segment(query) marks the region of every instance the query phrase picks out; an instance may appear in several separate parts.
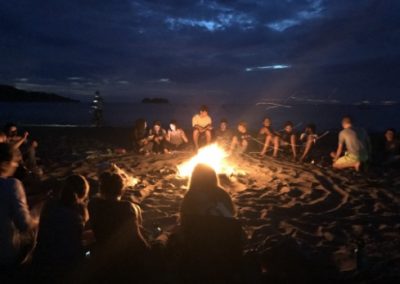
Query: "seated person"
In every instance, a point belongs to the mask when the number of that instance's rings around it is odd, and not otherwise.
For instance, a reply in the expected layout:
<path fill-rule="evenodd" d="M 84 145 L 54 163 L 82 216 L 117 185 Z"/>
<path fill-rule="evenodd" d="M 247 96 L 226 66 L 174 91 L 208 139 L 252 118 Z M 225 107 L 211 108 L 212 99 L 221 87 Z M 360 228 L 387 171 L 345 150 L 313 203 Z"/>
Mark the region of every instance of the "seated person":
<path fill-rule="evenodd" d="M 36 140 L 32 140 L 28 141 L 29 132 L 25 132 L 22 136 L 19 135 L 17 125 L 13 123 L 10 123 L 5 126 L 5 132 L 7 136 L 7 142 L 15 148 L 21 151 L 22 158 L 21 163 L 21 167 L 25 167 L 26 169 L 38 174 L 42 171 L 37 166 L 36 150 L 38 146 L 38 142 Z M 20 176 L 19 173 L 22 169 L 19 169 L 17 175 Z"/>
<path fill-rule="evenodd" d="M 310 124 L 308 125 L 307 125 L 304 131 L 300 136 L 300 141 L 304 147 L 303 152 L 300 158 L 300 162 L 303 162 L 309 155 L 312 148 L 316 142 L 318 137 L 316 133 L 316 127 L 314 124 Z"/>
<path fill-rule="evenodd" d="M 17 149 L 19 149 L 27 140 L 29 133 L 25 131 L 23 136 L 18 135 L 18 129 L 16 124 L 12 123 L 8 123 L 4 128 L 4 131 L 7 137 L 7 142 Z"/>
<path fill-rule="evenodd" d="M 342 120 L 342 124 L 343 130 L 339 134 L 339 139 L 338 146 L 336 152 L 332 152 L 331 156 L 333 159 L 333 167 L 337 169 L 352 168 L 359 172 L 361 164 L 369 160 L 370 151 L 371 147 L 369 138 L 365 130 L 359 128 L 353 127 L 353 122 L 350 116 L 345 116 Z M 341 156 L 345 148 L 346 150 L 345 155 Z"/>
<path fill-rule="evenodd" d="M 400 162 L 400 140 L 396 138 L 396 133 L 395 129 L 391 128 L 385 131 L 385 135 L 384 156 L 384 164 L 388 165 L 398 163 Z"/>
<path fill-rule="evenodd" d="M 17 167 L 18 167 L 19 155 L 17 150 L 7 143 L 1 143 L 0 146 L 0 241 L 0 269 L 12 269 L 21 264 L 28 252 L 27 249 L 32 248 L 33 244 L 33 232 L 37 225 L 37 220 L 33 218 L 29 210 L 23 184 L 18 179 L 12 178 Z M 26 236 L 32 236 L 28 239 Z"/>
<path fill-rule="evenodd" d="M 149 130 L 149 134 L 147 140 L 152 143 L 152 152 L 157 153 L 168 153 L 168 149 L 166 147 L 165 142 L 166 130 L 162 128 L 161 124 L 162 123 L 158 120 L 154 122 L 153 127 Z"/>
<path fill-rule="evenodd" d="M 294 131 L 293 123 L 290 121 L 286 121 L 288 122 L 285 122 L 283 131 L 279 132 L 279 145 L 286 148 L 290 147 L 294 161 L 297 157 L 296 133 Z"/>
<path fill-rule="evenodd" d="M 192 119 L 193 135 L 193 139 L 196 151 L 199 147 L 199 137 L 200 135 L 205 134 L 206 138 L 206 143 L 210 145 L 212 138 L 211 130 L 212 132 L 212 120 L 210 116 L 208 114 L 208 110 L 207 106 L 203 105 L 200 109 L 199 114 L 194 115 Z"/>
<path fill-rule="evenodd" d="M 165 137 L 166 142 L 166 146 L 169 151 L 183 150 L 187 145 L 188 143 L 188 139 L 183 129 L 179 127 L 176 120 L 172 120 L 170 123 L 170 128 L 169 128 Z"/>
<path fill-rule="evenodd" d="M 269 149 L 271 143 L 272 145 L 273 143 L 273 157 L 277 157 L 278 152 L 279 148 L 279 142 L 278 137 L 275 133 L 271 125 L 271 121 L 270 118 L 265 118 L 263 121 L 263 125 L 258 134 L 258 140 L 263 145 L 262 149 L 260 153 L 260 156 L 264 157 Z"/>
<path fill-rule="evenodd" d="M 125 188 L 122 177 L 118 174 L 105 172 L 99 177 L 100 187 L 100 196 L 94 198 L 90 201 L 88 206 L 90 217 L 90 222 L 96 241 L 93 253 L 93 263 L 95 271 L 92 274 L 101 279 L 114 280 L 106 283 L 118 283 L 119 277 L 126 280 L 131 274 L 131 270 L 135 268 L 135 273 L 144 273 L 144 269 L 148 267 L 149 263 L 149 246 L 142 234 L 140 220 L 140 208 L 129 201 L 125 201 L 121 200 Z"/>
<path fill-rule="evenodd" d="M 144 154 L 146 155 L 150 153 L 152 146 L 148 139 L 148 133 L 147 124 L 145 120 L 143 119 L 139 119 L 135 122 L 135 126 L 133 132 L 133 145 L 134 149 L 137 153 Z"/>
<path fill-rule="evenodd" d="M 89 185 L 87 181 L 83 176 L 77 175 L 72 175 L 66 179 L 65 184 L 62 190 L 59 198 L 47 201 L 42 210 L 41 215 L 36 247 L 34 252 L 33 263 L 44 274 L 39 275 L 41 280 L 45 277 L 50 277 L 48 280 L 56 281 L 56 278 L 71 272 L 84 261 L 85 253 L 82 241 L 84 228 L 89 218 L 86 206 L 86 201 L 89 191 Z M 50 270 L 53 275 L 47 275 Z"/>
<path fill-rule="evenodd" d="M 230 129 L 229 130 L 228 122 L 226 119 L 222 119 L 220 122 L 219 128 L 215 131 L 216 141 L 217 143 L 224 147 L 228 147 L 230 144 L 232 140 L 233 135 Z"/>
<path fill-rule="evenodd" d="M 177 248 L 180 252 L 179 268 L 181 273 L 189 278 L 194 276 L 198 279 L 202 279 L 197 283 L 220 283 L 215 280 L 226 280 L 222 283 L 230 283 L 227 279 L 234 276 L 240 266 L 243 249 L 243 232 L 240 225 L 235 218 L 235 209 L 230 195 L 220 187 L 217 174 L 211 167 L 199 163 L 194 169 L 189 184 L 189 189 L 184 198 L 181 205 L 180 216 L 182 235 L 180 246 Z"/>
<path fill-rule="evenodd" d="M 247 123 L 243 121 L 241 121 L 238 125 L 236 133 L 232 139 L 232 141 L 230 150 L 231 154 L 236 148 L 237 147 L 239 147 L 239 153 L 245 153 L 247 150 L 249 143 L 249 141 L 251 137 L 247 130 Z"/>
<path fill-rule="evenodd" d="M 39 167 L 37 163 L 36 152 L 37 147 L 38 149 L 38 144 L 36 140 L 31 140 L 27 142 L 27 149 L 25 153 L 23 154 L 24 166 L 29 170 L 40 176 L 42 175 L 42 171 Z"/>

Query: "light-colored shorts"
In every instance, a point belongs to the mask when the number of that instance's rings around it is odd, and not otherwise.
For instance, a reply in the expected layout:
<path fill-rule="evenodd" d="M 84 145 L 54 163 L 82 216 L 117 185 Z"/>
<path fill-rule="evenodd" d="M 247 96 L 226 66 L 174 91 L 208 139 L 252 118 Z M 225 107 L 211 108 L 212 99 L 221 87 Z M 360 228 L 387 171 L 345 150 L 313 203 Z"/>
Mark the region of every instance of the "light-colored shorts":
<path fill-rule="evenodd" d="M 338 165 L 349 164 L 360 162 L 364 162 L 367 161 L 367 157 L 359 157 L 353 154 L 346 152 L 344 156 L 341 157 L 334 163 Z"/>

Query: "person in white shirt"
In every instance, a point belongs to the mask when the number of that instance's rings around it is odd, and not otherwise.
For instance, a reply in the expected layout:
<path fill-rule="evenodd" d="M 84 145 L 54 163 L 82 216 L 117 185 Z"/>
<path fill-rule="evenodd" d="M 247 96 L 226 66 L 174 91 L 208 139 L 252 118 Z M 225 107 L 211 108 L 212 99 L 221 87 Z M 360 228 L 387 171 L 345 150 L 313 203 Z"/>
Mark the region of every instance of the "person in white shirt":
<path fill-rule="evenodd" d="M 200 109 L 199 114 L 197 114 L 192 118 L 193 134 L 193 139 L 195 146 L 196 150 L 198 150 L 199 146 L 199 136 L 203 134 L 205 134 L 206 138 L 206 143 L 210 145 L 212 138 L 212 120 L 210 116 L 208 114 L 208 110 L 207 106 L 203 105 Z"/>

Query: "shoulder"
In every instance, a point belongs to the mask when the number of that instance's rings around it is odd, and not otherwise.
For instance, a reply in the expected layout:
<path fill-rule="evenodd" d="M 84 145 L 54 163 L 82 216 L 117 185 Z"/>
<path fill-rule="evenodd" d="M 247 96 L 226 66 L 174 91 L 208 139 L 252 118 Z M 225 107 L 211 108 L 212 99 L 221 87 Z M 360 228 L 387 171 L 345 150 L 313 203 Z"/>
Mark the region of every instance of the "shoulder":
<path fill-rule="evenodd" d="M 118 206 L 123 212 L 128 213 L 134 215 L 135 215 L 135 205 L 130 202 L 125 200 L 122 200 L 118 202 Z"/>
<path fill-rule="evenodd" d="M 216 190 L 216 192 L 220 198 L 222 198 L 226 200 L 231 200 L 231 197 L 223 188 L 219 187 Z"/>
<path fill-rule="evenodd" d="M 21 181 L 15 178 L 6 178 L 8 179 L 4 179 L 4 183 L 3 184 L 5 188 L 6 189 L 14 195 L 25 195 L 24 188 L 24 187 Z"/>

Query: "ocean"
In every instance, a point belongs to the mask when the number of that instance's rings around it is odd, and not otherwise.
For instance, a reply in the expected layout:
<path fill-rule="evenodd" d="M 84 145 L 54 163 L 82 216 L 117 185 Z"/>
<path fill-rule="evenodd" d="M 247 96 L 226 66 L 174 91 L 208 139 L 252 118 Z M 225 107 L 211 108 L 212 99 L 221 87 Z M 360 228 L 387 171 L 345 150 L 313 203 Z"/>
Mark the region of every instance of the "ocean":
<path fill-rule="evenodd" d="M 290 120 L 300 129 L 309 123 L 315 123 L 319 131 L 340 128 L 340 120 L 343 115 L 351 115 L 355 120 L 356 124 L 365 128 L 370 131 L 382 131 L 390 127 L 400 129 L 400 105 L 383 106 L 379 105 L 358 106 L 350 105 L 334 105 L 303 104 L 284 106 L 233 104 L 216 105 L 208 105 L 215 127 L 222 118 L 227 118 L 231 126 L 242 120 L 247 122 L 251 130 L 259 129 L 262 119 L 267 116 L 271 118 L 275 129 L 280 129 L 285 121 Z M 0 103 L 0 125 L 9 122 L 14 122 L 20 125 L 85 126 L 91 125 L 92 115 L 89 103 Z M 155 120 L 161 120 L 166 127 L 171 119 L 176 119 L 183 128 L 191 128 L 191 117 L 198 112 L 199 105 L 183 104 L 152 104 L 130 103 L 105 103 L 103 113 L 105 126 L 132 127 L 136 119 L 143 118 L 150 124 Z"/>

